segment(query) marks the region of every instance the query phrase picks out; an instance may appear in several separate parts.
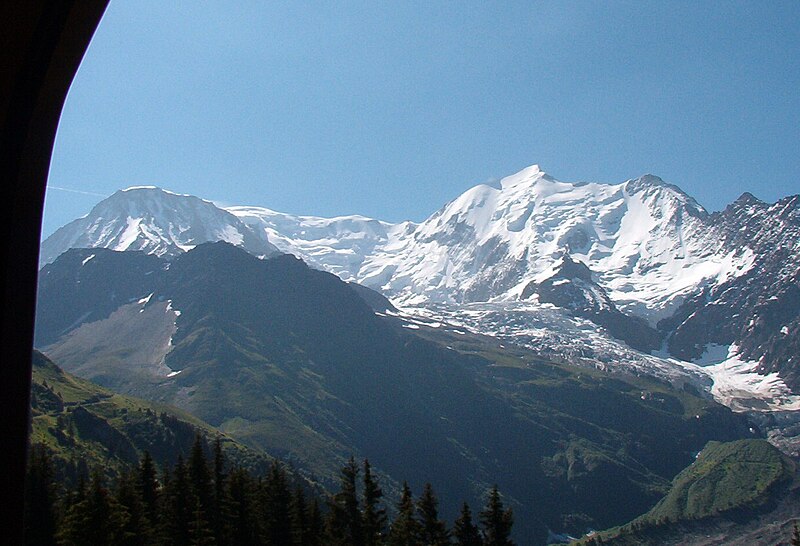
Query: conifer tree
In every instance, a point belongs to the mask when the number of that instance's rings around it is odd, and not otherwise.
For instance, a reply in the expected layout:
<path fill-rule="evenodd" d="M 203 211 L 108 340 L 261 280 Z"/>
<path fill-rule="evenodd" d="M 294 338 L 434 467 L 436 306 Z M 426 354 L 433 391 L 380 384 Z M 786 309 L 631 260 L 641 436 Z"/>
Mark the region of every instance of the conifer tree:
<path fill-rule="evenodd" d="M 387 521 L 386 510 L 380 506 L 380 502 L 383 495 L 382 491 L 373 477 L 369 461 L 365 459 L 363 465 L 363 500 L 362 523 L 364 542 L 364 546 L 375 546 L 383 543 Z"/>
<path fill-rule="evenodd" d="M 116 501 L 127 511 L 128 517 L 123 529 L 123 539 L 119 546 L 144 546 L 152 544 L 151 525 L 137 487 L 137 477 L 132 471 L 123 473 L 117 481 L 115 495 Z"/>
<path fill-rule="evenodd" d="M 208 522 L 207 516 L 202 507 L 199 498 L 196 501 L 192 524 L 190 530 L 190 546 L 216 546 L 217 543 L 212 529 Z"/>
<path fill-rule="evenodd" d="M 190 531 L 194 518 L 194 511 L 197 502 L 193 494 L 189 479 L 188 471 L 182 457 L 179 456 L 172 474 L 166 474 L 163 499 L 161 539 L 165 545 L 182 546 L 189 546 L 191 538 Z"/>
<path fill-rule="evenodd" d="M 86 491 L 84 500 L 70 506 L 68 510 L 59 533 L 59 543 L 65 546 L 82 546 L 88 544 L 95 546 L 115 546 L 124 542 L 124 529 L 127 519 L 127 514 L 106 489 L 102 475 L 98 472 L 94 472 L 92 479 Z"/>
<path fill-rule="evenodd" d="M 415 507 L 411 490 L 406 481 L 402 487 L 401 498 L 398 504 L 398 515 L 391 525 L 388 540 L 389 546 L 419 546 L 421 543 L 419 537 L 420 534 L 419 525 L 415 517 Z"/>
<path fill-rule="evenodd" d="M 421 496 L 417 503 L 417 509 L 419 517 L 421 542 L 427 546 L 444 546 L 450 543 L 445 523 L 439 519 L 438 512 L 438 500 L 434 492 L 430 483 L 426 483 Z"/>
<path fill-rule="evenodd" d="M 503 505 L 497 485 L 494 485 L 489 494 L 486 507 L 480 514 L 480 521 L 483 527 L 484 542 L 485 546 L 513 546 L 514 542 L 510 538 L 510 534 L 513 523 L 513 513 L 510 508 L 505 509 Z"/>
<path fill-rule="evenodd" d="M 33 445 L 30 451 L 28 465 L 25 478 L 25 488 L 24 507 L 25 519 L 24 524 L 25 544 L 31 546 L 50 546 L 55 544 L 56 524 L 56 516 L 55 505 L 56 495 L 53 470 L 45 448 L 41 445 Z"/>
<path fill-rule="evenodd" d="M 83 471 L 78 474 L 78 479 L 77 486 L 74 491 L 70 500 L 70 504 L 76 504 L 86 499 L 88 489 L 87 476 Z"/>
<path fill-rule="evenodd" d="M 308 531 L 307 536 L 308 546 L 318 546 L 322 544 L 324 527 L 323 518 L 318 499 L 314 496 L 308 506 Z"/>
<path fill-rule="evenodd" d="M 192 490 L 194 495 L 199 501 L 202 512 L 207 519 L 213 508 L 213 495 L 211 475 L 205 455 L 203 438 L 197 433 L 191 451 L 190 458 L 188 462 L 188 469 Z"/>
<path fill-rule="evenodd" d="M 468 504 L 464 501 L 459 516 L 455 521 L 452 534 L 457 546 L 482 546 L 483 542 L 481 538 L 479 530 L 472 520 L 472 514 Z"/>
<path fill-rule="evenodd" d="M 791 542 L 792 546 L 800 546 L 800 529 L 798 525 L 797 521 L 794 522 L 793 529 L 792 539 Z"/>
<path fill-rule="evenodd" d="M 255 484 L 250 474 L 240 468 L 231 472 L 228 482 L 227 502 L 229 507 L 228 514 L 230 524 L 228 532 L 232 543 L 238 546 L 256 546 L 260 544 L 257 523 L 257 508 L 255 498 Z"/>
<path fill-rule="evenodd" d="M 274 546 L 291 544 L 291 526 L 289 514 L 289 507 L 291 499 L 291 495 L 287 484 L 285 472 L 278 462 L 274 461 L 270 468 L 266 481 L 262 484 L 261 497 L 262 504 L 261 508 L 262 516 L 262 537 L 265 543 Z"/>
<path fill-rule="evenodd" d="M 213 487 L 214 489 L 213 502 L 214 509 L 211 515 L 213 532 L 218 543 L 224 543 L 225 526 L 224 523 L 228 518 L 227 512 L 229 508 L 227 502 L 225 491 L 227 476 L 225 472 L 226 461 L 222 448 L 220 438 L 216 437 L 214 445 L 213 470 Z"/>
<path fill-rule="evenodd" d="M 327 527 L 327 539 L 330 544 L 339 544 L 351 546 L 363 546 L 363 532 L 357 490 L 357 480 L 359 468 L 352 456 L 340 471 L 340 490 L 330 499 L 329 506 L 330 510 Z"/>
<path fill-rule="evenodd" d="M 143 504 L 145 512 L 151 524 L 155 524 L 157 520 L 158 488 L 158 483 L 156 477 L 156 470 L 154 462 L 149 452 L 145 451 L 140 462 L 138 469 L 136 486 Z"/>
<path fill-rule="evenodd" d="M 290 507 L 291 532 L 292 540 L 292 545 L 297 546 L 306 546 L 308 542 L 307 538 L 308 532 L 308 513 L 305 495 L 301 487 L 297 487 L 292 497 Z"/>

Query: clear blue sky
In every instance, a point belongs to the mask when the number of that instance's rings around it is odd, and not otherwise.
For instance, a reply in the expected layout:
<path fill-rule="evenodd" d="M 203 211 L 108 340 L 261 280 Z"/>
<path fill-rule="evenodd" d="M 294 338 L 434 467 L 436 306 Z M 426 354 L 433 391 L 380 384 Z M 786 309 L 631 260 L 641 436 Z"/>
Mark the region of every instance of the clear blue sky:
<path fill-rule="evenodd" d="M 800 1 L 682 1 L 536 2 L 408 1 L 264 2 L 112 1 L 71 88 L 59 127 L 47 195 L 44 235 L 86 212 L 103 197 L 130 185 L 150 184 L 230 204 L 252 204 L 297 214 L 332 215 L 356 213 L 392 221 L 422 219 L 472 185 L 503 177 L 535 162 L 558 179 L 618 182 L 650 172 L 683 188 L 709 210 L 719 210 L 746 190 L 769 202 L 800 189 Z"/>

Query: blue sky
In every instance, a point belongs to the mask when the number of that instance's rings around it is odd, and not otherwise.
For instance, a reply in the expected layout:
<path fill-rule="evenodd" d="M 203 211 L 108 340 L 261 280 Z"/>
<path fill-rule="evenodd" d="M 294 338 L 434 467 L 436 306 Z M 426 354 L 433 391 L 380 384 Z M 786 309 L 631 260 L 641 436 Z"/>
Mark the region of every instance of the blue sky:
<path fill-rule="evenodd" d="M 99 199 L 127 186 L 149 184 L 230 204 L 259 205 L 290 213 L 321 215 L 360 214 L 392 221 L 421 220 L 471 186 L 508 175 L 536 162 L 559 180 L 617 182 L 651 172 L 683 188 L 709 210 L 719 210 L 746 190 L 768 202 L 800 191 L 800 2 L 698 2 L 680 1 L 536 2 L 408 1 L 399 2 L 111 1 L 71 88 L 59 126 L 47 193 L 43 236 L 88 211 Z"/>

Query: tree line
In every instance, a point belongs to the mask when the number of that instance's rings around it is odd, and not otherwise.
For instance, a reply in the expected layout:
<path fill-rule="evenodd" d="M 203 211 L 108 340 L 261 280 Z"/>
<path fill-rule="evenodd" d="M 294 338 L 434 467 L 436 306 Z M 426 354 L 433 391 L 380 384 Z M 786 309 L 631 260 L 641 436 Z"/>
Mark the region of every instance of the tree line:
<path fill-rule="evenodd" d="M 466 501 L 451 527 L 439 515 L 437 495 L 429 482 L 416 499 L 407 483 L 403 484 L 393 520 L 387 514 L 382 491 L 367 459 L 360 464 L 352 458 L 341 468 L 338 491 L 325 497 L 293 478 L 277 460 L 264 475 L 255 475 L 244 468 L 229 468 L 218 438 L 210 451 L 202 437 L 197 435 L 187 460 L 180 456 L 174 466 L 158 470 L 150 454 L 145 451 L 138 465 L 118 477 L 110 487 L 100 470 L 80 478 L 73 488 L 56 487 L 54 469 L 44 446 L 32 446 L 26 475 L 25 514 L 25 544 L 32 546 L 312 546 L 510 546 L 513 512 L 505 507 L 496 485 L 488 492 L 485 506 L 475 519 Z"/>

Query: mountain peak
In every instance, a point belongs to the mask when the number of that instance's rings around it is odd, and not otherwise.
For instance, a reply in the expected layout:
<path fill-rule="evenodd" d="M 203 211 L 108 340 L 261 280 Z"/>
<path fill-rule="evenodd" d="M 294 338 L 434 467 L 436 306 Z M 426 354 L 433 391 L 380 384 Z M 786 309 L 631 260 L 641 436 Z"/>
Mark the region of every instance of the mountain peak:
<path fill-rule="evenodd" d="M 676 185 L 667 182 L 655 175 L 649 174 L 645 174 L 635 179 L 629 180 L 624 183 L 624 187 L 627 192 L 632 195 L 642 192 L 646 195 L 659 195 L 668 196 L 672 199 L 677 200 L 676 205 L 684 207 L 687 212 L 698 217 L 704 217 L 708 214 L 706 210 L 689 195 Z"/>
<path fill-rule="evenodd" d="M 99 247 L 122 251 L 129 250 L 140 250 L 160 256 L 175 256 L 205 242 L 223 240 L 244 248 L 257 256 L 265 256 L 277 252 L 276 247 L 270 243 L 266 234 L 250 228 L 230 212 L 221 209 L 211 202 L 191 195 L 183 195 L 153 186 L 134 186 L 117 192 L 100 202 L 85 216 L 61 228 L 43 242 L 40 257 L 40 266 L 50 262 L 67 249 L 73 247 Z"/>
<path fill-rule="evenodd" d="M 739 196 L 734 202 L 734 204 L 741 205 L 747 205 L 752 204 L 761 203 L 761 201 L 749 192 L 745 192 Z"/>
<path fill-rule="evenodd" d="M 667 188 L 675 190 L 681 194 L 685 193 L 678 187 L 668 183 L 658 176 L 651 174 L 645 174 L 634 179 L 629 180 L 626 184 L 626 187 L 630 194 L 638 191 L 656 187 L 661 188 Z"/>
<path fill-rule="evenodd" d="M 210 203 L 212 202 L 189 194 L 184 194 L 176 192 L 154 185 L 135 185 L 117 191 L 114 195 L 125 199 L 129 199 L 133 196 L 141 195 L 142 196 L 168 198 L 185 198 L 193 200 L 201 201 L 205 203 Z"/>
<path fill-rule="evenodd" d="M 131 186 L 118 191 L 125 192 L 133 192 L 141 190 L 153 190 L 164 191 L 166 194 L 166 191 L 159 187 L 152 185 L 139 185 L 135 186 Z"/>
<path fill-rule="evenodd" d="M 523 169 L 512 175 L 505 177 L 500 180 L 500 189 L 504 189 L 517 186 L 521 184 L 531 184 L 543 178 L 550 178 L 545 171 L 542 170 L 538 164 L 534 164 Z"/>

